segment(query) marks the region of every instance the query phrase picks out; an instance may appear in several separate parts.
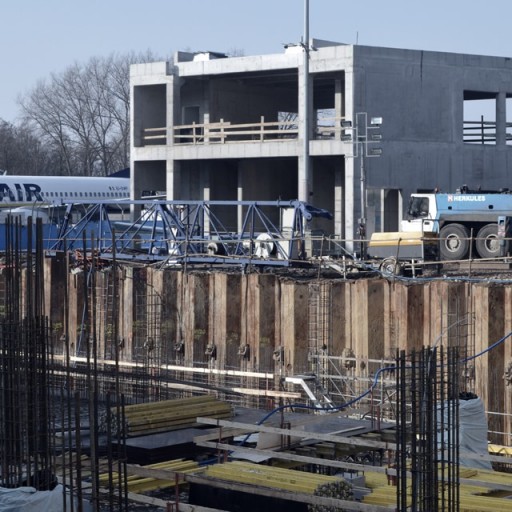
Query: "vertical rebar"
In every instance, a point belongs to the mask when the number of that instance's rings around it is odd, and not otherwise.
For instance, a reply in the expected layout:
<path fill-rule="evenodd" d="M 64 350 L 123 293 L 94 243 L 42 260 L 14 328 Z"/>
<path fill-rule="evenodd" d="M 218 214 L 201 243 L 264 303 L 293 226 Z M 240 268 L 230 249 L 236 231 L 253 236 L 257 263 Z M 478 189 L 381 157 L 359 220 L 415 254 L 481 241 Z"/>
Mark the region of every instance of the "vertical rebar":
<path fill-rule="evenodd" d="M 397 444 L 396 464 L 397 470 L 397 509 L 402 510 L 435 512 L 439 510 L 451 512 L 459 511 L 459 419 L 458 412 L 460 383 L 459 352 L 457 347 L 440 348 L 425 348 L 411 353 L 408 364 L 404 351 L 397 354 L 397 427 L 396 436 Z M 405 413 L 410 406 L 410 414 Z"/>
<path fill-rule="evenodd" d="M 30 485 L 39 490 L 51 490 L 56 486 L 55 467 L 55 456 L 54 417 L 51 400 L 53 376 L 52 371 L 53 352 L 49 332 L 48 320 L 44 315 L 44 278 L 42 240 L 42 225 L 40 220 L 36 221 L 35 229 L 31 218 L 23 225 L 18 217 L 8 217 L 6 223 L 5 290 L 4 305 L 0 321 L 1 348 L 0 361 L 0 457 L 2 469 L 0 480 L 1 486 L 10 487 Z"/>

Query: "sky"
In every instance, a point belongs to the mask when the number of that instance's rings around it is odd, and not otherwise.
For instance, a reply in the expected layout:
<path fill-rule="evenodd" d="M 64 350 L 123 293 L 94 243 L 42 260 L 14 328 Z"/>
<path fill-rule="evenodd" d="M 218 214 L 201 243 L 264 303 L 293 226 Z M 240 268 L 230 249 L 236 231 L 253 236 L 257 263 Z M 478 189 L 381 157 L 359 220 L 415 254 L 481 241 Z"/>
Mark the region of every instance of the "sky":
<path fill-rule="evenodd" d="M 54 73 L 59 74 L 76 62 L 85 63 L 92 57 L 104 57 L 114 54 L 142 53 L 149 50 L 167 60 L 178 50 L 197 51 L 214 51 L 249 55 L 282 53 L 284 44 L 300 42 L 304 32 L 305 0 L 29 0 L 0 0 L 0 50 L 3 71 L 0 76 L 0 119 L 14 123 L 21 119 L 17 99 Z M 427 1 L 403 0 L 375 1 L 309 0 L 309 32 L 311 37 L 350 44 L 512 57 L 512 34 L 509 26 L 512 15 L 512 0 L 489 0 L 483 3 L 458 0 L 431 0 Z"/>

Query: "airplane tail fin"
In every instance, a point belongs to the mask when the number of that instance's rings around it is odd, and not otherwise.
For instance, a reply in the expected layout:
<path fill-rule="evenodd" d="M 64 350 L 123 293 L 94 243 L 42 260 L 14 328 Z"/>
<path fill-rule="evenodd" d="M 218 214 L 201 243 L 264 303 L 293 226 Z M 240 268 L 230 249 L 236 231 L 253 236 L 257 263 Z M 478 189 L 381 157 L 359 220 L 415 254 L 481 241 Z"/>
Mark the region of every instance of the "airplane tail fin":
<path fill-rule="evenodd" d="M 113 173 L 107 176 L 110 177 L 125 178 L 129 178 L 130 176 L 130 168 L 128 167 L 129 168 L 122 169 Z"/>

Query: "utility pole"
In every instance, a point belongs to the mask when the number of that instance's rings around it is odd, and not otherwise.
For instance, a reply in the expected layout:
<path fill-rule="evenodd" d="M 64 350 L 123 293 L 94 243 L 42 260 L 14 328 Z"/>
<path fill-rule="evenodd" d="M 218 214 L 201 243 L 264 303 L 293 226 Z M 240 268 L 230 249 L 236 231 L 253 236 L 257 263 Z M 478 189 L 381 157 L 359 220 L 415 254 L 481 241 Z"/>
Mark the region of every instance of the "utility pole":
<path fill-rule="evenodd" d="M 302 170 L 299 180 L 299 199 L 306 202 L 309 202 L 311 189 L 310 182 L 311 179 L 310 174 L 309 150 L 310 134 L 309 123 L 310 125 L 309 106 L 310 89 L 309 78 L 309 54 L 310 50 L 309 41 L 309 0 L 304 0 L 304 31 L 302 43 L 303 53 L 303 103 L 304 107 L 303 116 L 303 148 L 302 155 L 303 159 Z"/>

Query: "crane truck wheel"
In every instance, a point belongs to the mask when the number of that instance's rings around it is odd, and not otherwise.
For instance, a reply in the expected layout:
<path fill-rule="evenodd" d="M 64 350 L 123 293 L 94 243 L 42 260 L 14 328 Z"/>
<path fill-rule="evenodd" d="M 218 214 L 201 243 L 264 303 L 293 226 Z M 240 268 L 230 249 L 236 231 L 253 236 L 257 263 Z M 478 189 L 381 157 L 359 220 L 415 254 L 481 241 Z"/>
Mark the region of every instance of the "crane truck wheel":
<path fill-rule="evenodd" d="M 498 237 L 498 225 L 493 223 L 484 226 L 478 231 L 477 238 L 475 243 L 478 254 L 481 258 L 494 258 L 500 256 L 501 250 L 500 241 Z"/>
<path fill-rule="evenodd" d="M 464 259 L 468 254 L 470 246 L 469 231 L 464 225 L 453 223 L 444 226 L 440 231 L 439 235 L 440 241 L 440 255 L 442 260 L 457 260 Z"/>

